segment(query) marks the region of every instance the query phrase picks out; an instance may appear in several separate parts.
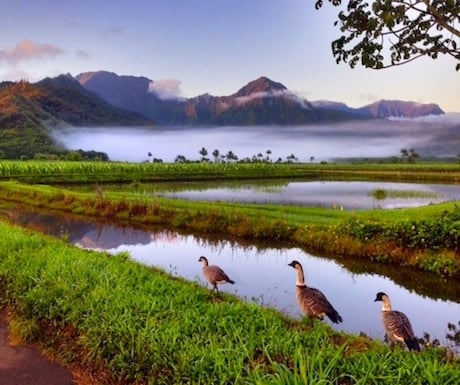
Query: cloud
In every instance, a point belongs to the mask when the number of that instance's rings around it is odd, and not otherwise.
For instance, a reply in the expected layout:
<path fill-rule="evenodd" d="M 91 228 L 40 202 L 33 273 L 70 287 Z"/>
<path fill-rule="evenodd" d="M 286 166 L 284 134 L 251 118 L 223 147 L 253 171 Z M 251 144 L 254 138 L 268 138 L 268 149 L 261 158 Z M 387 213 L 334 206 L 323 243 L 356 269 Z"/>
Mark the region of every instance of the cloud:
<path fill-rule="evenodd" d="M 50 58 L 53 58 L 59 55 L 64 54 L 64 50 L 57 46 L 51 44 L 45 43 L 42 44 L 36 43 L 31 40 L 24 40 L 20 42 L 14 47 L 2 49 L 0 51 L 0 61 L 4 61 L 12 64 L 16 64 L 23 61 L 34 60 L 38 60 Z"/>
<path fill-rule="evenodd" d="M 449 125 L 460 125 L 460 113 L 453 112 L 451 113 L 447 113 L 439 115 L 430 115 L 412 118 L 393 118 L 389 120 L 409 121 L 431 123 Z"/>
<path fill-rule="evenodd" d="M 174 79 L 166 79 L 162 80 L 152 81 L 149 85 L 148 91 L 155 94 L 162 100 L 177 99 L 181 99 L 181 91 L 180 89 L 181 81 Z"/>
<path fill-rule="evenodd" d="M 259 99 L 269 97 L 285 97 L 291 99 L 295 102 L 299 104 L 304 108 L 308 109 L 309 107 L 305 99 L 298 95 L 288 90 L 278 90 L 274 91 L 268 91 L 256 92 L 249 94 L 251 95 L 236 97 L 235 102 L 240 105 L 247 103 L 255 99 Z"/>

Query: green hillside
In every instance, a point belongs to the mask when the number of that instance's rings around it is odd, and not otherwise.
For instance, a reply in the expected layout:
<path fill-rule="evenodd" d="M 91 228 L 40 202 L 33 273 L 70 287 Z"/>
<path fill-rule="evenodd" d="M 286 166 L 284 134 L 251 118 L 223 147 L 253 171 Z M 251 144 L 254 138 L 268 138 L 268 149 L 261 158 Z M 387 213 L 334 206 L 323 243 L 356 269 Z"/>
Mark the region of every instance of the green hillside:
<path fill-rule="evenodd" d="M 34 84 L 23 81 L 17 83 L 5 82 L 0 84 L 0 158 L 14 159 L 25 158 L 33 158 L 41 154 L 60 156 L 65 156 L 69 152 L 53 140 L 50 129 L 69 126 L 96 126 L 107 125 L 118 126 L 153 125 L 154 122 L 136 113 L 125 111 L 110 105 L 95 94 L 84 89 L 73 79 L 64 75 L 53 79 L 48 78 Z"/>

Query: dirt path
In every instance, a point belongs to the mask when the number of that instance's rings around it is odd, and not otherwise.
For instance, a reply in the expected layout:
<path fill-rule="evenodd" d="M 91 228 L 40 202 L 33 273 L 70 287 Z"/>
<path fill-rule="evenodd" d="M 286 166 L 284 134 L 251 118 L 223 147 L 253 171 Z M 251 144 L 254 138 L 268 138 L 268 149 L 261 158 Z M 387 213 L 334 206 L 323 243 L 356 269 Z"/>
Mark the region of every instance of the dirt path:
<path fill-rule="evenodd" d="M 70 371 L 47 359 L 36 349 L 32 347 L 23 345 L 15 346 L 11 345 L 8 336 L 8 331 L 7 324 L 4 318 L 0 316 L 0 385 L 75 385 L 72 375 Z"/>

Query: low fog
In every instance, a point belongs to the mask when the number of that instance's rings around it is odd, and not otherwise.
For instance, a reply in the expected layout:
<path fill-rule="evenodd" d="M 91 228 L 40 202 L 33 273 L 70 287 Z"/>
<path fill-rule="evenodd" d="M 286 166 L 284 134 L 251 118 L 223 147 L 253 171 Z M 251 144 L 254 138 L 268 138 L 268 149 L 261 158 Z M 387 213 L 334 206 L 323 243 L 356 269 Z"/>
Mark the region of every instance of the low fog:
<path fill-rule="evenodd" d="M 457 157 L 460 153 L 460 114 L 447 114 L 443 116 L 412 120 L 378 120 L 343 123 L 299 126 L 259 126 L 194 128 L 186 127 L 121 127 L 91 128 L 79 127 L 54 130 L 53 134 L 56 140 L 69 149 L 95 150 L 105 152 L 111 160 L 118 161 L 140 162 L 156 158 L 166 162 L 173 162 L 179 154 L 190 160 L 197 160 L 201 158 L 199 151 L 204 147 L 208 150 L 208 158 L 213 160 L 212 152 L 217 149 L 221 155 L 225 155 L 231 150 L 239 159 L 256 157 L 260 152 L 266 158 L 268 149 L 272 153 L 268 155 L 272 161 L 284 160 L 293 153 L 300 162 L 309 162 L 313 156 L 315 162 L 328 161 L 339 158 L 399 157 L 403 148 L 414 148 L 420 156 Z"/>

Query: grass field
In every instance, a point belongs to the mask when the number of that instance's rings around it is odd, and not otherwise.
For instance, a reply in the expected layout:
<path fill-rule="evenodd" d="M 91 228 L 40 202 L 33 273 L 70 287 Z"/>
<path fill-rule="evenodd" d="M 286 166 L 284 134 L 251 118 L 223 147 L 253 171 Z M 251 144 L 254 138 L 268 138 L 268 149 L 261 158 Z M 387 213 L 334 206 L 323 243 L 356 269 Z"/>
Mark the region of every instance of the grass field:
<path fill-rule="evenodd" d="M 133 163 L 109 162 L 33 161 L 0 161 L 0 180 L 13 179 L 33 183 L 59 184 L 68 183 L 93 183 L 165 181 L 243 179 L 284 178 L 327 179 L 346 180 L 392 180 L 419 181 L 447 183 L 460 183 L 460 163 L 345 163 L 323 164 L 313 163 L 309 164 L 243 163 Z"/>
<path fill-rule="evenodd" d="M 0 222 L 0 281 L 1 303 L 11 311 L 10 329 L 16 339 L 38 343 L 62 363 L 77 365 L 102 384 L 122 383 L 127 384 L 340 384 L 457 384 L 459 361 L 444 349 L 427 347 L 420 353 L 411 353 L 399 348 L 391 350 L 381 343 L 362 336 L 352 336 L 336 332 L 319 321 L 312 323 L 291 320 L 272 310 L 242 302 L 227 294 L 217 296 L 198 284 L 171 277 L 164 272 L 134 263 L 122 254 L 114 257 L 73 247 L 63 241 L 29 232 Z"/>
<path fill-rule="evenodd" d="M 90 192 L 73 191 L 60 187 L 24 184 L 13 182 L 1 182 L 0 187 L 0 198 L 92 217 L 106 217 L 118 220 L 150 224 L 160 224 L 179 229 L 226 234 L 247 239 L 287 242 L 307 248 L 311 251 L 339 255 L 343 257 L 366 259 L 405 266 L 412 266 L 454 279 L 460 277 L 460 257 L 458 253 L 460 224 L 460 207 L 454 202 L 423 207 L 394 210 L 343 211 L 336 209 L 312 208 L 288 206 L 198 202 L 134 195 L 126 191 L 105 191 L 103 186 L 97 186 Z"/>
<path fill-rule="evenodd" d="M 11 312 L 10 329 L 16 339 L 36 342 L 62 363 L 79 367 L 102 384 L 337 384 L 457 384 L 459 360 L 445 349 L 426 346 L 421 353 L 413 354 L 399 348 L 392 349 L 365 336 L 353 336 L 336 332 L 323 323 L 297 322 L 269 309 L 240 301 L 229 295 L 216 296 L 199 284 L 172 277 L 164 272 L 134 263 L 124 253 L 114 257 L 73 247 L 63 240 L 53 239 L 0 222 L 0 303 Z M 349 212 L 331 209 L 184 201 L 135 195 L 128 190 L 113 191 L 103 183 L 120 183 L 193 180 L 233 180 L 262 178 L 286 178 L 436 181 L 442 183 L 460 183 L 460 164 L 343 164 L 339 165 L 211 164 L 142 164 L 34 161 L 34 162 L 0 162 L 0 199 L 59 210 L 87 217 L 105 217 L 132 223 L 154 224 L 160 223 L 176 229 L 230 234 L 237 237 L 285 242 L 353 259 L 359 258 L 417 268 L 443 275 L 438 279 L 458 279 L 460 272 L 458 249 L 458 232 L 460 228 L 460 209 L 455 202 L 412 209 Z M 86 191 L 73 191 L 61 185 L 82 183 L 93 186 Z"/>

